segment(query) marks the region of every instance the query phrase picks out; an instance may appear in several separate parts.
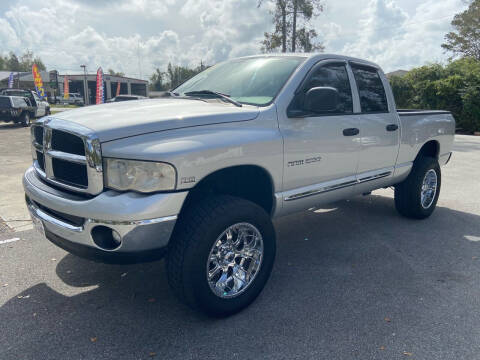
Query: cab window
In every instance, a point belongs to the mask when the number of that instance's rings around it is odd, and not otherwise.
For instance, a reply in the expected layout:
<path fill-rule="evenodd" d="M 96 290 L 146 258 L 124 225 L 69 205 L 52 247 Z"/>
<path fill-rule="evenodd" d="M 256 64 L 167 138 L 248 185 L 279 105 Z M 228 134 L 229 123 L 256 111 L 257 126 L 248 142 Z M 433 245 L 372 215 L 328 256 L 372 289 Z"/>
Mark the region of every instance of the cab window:
<path fill-rule="evenodd" d="M 385 90 L 379 74 L 377 70 L 373 68 L 359 65 L 352 64 L 351 66 L 357 85 L 359 94 L 362 113 L 377 113 L 388 112 L 388 105 Z"/>
<path fill-rule="evenodd" d="M 331 63 L 314 68 L 312 72 L 305 81 L 300 92 L 295 98 L 290 106 L 290 110 L 300 110 L 303 108 L 303 104 L 307 91 L 315 87 L 331 87 L 336 89 L 339 94 L 339 103 L 337 109 L 334 113 L 330 112 L 320 113 L 316 113 L 316 115 L 326 115 L 349 114 L 353 113 L 353 104 L 352 93 L 346 66 L 342 63 Z"/>

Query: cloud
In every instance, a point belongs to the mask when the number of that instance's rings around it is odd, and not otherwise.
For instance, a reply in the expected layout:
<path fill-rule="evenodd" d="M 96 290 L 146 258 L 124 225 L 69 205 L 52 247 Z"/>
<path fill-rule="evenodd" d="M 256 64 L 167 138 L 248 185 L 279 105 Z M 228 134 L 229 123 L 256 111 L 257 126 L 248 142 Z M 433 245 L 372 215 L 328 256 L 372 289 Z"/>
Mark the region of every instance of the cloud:
<path fill-rule="evenodd" d="M 403 68 L 407 69 L 430 62 L 444 61 L 446 57 L 440 46 L 444 36 L 450 30 L 450 23 L 453 15 L 461 10 L 464 5 L 461 0 L 445 0 L 441 2 L 434 0 L 428 0 L 418 5 L 413 15 L 409 16 L 404 10 L 399 7 L 397 2 L 392 0 L 371 0 L 364 11 L 357 38 L 346 43 L 341 52 L 353 56 L 370 59 L 378 63 L 388 71 Z"/>
<path fill-rule="evenodd" d="M 10 50 L 20 54 L 29 49 L 41 57 L 49 69 L 56 69 L 64 73 L 81 72 L 79 65 L 86 64 L 92 73 L 99 66 L 123 72 L 129 76 L 148 78 L 155 68 L 165 69 L 168 62 L 185 65 L 196 66 L 201 62 L 211 64 L 228 58 L 259 53 L 263 32 L 272 30 L 270 10 L 272 5 L 267 0 L 259 9 L 255 0 L 105 0 L 51 0 L 45 3 L 33 0 L 17 0 L 0 12 L 0 53 L 7 54 Z M 395 0 L 346 0 L 335 2 L 328 0 L 325 12 L 312 22 L 324 43 L 328 52 L 341 53 L 373 60 L 389 70 L 421 65 L 426 62 L 447 59 L 440 46 L 445 33 L 449 31 L 451 18 L 466 7 L 462 0 L 423 0 L 407 2 Z M 358 8 L 364 11 L 351 11 Z"/>
<path fill-rule="evenodd" d="M 5 19 L 0 18 L 0 39 L 2 46 L 6 49 L 11 49 L 18 48 L 20 45 L 20 40 L 17 36 L 17 34 L 9 22 Z"/>
<path fill-rule="evenodd" d="M 55 68 L 62 72 L 76 72 L 81 70 L 79 65 L 85 63 L 92 72 L 99 66 L 121 71 L 130 76 L 147 78 L 156 67 L 165 68 L 168 63 L 196 66 L 201 62 L 211 64 L 231 57 L 258 53 L 263 32 L 269 29 L 271 25 L 266 19 L 266 10 L 257 8 L 250 0 L 205 1 L 201 0 L 189 1 L 183 3 L 170 0 L 95 1 L 85 0 L 75 3 L 70 0 L 53 0 L 39 7 L 33 1 L 23 0 L 0 15 L 0 42 L 7 45 L 1 47 L 0 52 L 10 50 L 20 53 L 29 49 L 39 55 L 49 68 Z M 131 31 L 124 31 L 127 25 Z"/>
<path fill-rule="evenodd" d="M 147 17 L 159 17 L 168 13 L 168 7 L 176 2 L 173 0 L 132 0 L 130 1 L 125 1 L 118 4 L 113 3 L 111 8 L 115 7 L 116 11 L 120 11 L 127 12 L 133 14 L 138 14 L 143 15 Z"/>

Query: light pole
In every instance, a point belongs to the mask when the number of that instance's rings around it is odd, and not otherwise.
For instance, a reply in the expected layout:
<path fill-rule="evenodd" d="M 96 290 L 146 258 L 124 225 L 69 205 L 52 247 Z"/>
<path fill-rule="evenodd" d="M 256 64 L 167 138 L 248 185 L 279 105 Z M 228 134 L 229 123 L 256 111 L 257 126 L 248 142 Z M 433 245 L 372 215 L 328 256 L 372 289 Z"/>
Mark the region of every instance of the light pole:
<path fill-rule="evenodd" d="M 82 67 L 84 71 L 84 104 L 87 105 L 89 104 L 88 87 L 87 77 L 86 72 L 86 65 L 80 65 L 81 69 Z"/>

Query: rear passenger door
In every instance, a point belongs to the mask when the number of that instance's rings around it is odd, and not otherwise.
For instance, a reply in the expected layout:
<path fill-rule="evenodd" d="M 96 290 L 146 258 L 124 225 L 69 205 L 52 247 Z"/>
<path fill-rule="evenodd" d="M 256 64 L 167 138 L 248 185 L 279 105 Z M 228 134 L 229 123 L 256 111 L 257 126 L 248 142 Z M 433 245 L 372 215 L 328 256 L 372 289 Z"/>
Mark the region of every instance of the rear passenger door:
<path fill-rule="evenodd" d="M 389 181 L 392 176 L 398 153 L 400 132 L 398 115 L 392 102 L 390 105 L 385 89 L 388 85 L 387 81 L 377 68 L 357 63 L 349 63 L 355 80 L 360 107 L 360 112 L 357 117 L 360 139 L 360 150 L 357 173 L 357 181 L 356 192 L 362 192 L 381 187 Z"/>

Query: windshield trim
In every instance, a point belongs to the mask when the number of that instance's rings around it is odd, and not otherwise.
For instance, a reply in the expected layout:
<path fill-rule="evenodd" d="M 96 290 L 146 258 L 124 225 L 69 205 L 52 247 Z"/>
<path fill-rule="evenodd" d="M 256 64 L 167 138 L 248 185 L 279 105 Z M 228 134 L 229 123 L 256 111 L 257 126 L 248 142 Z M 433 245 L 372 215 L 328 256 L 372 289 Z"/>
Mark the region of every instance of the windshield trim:
<path fill-rule="evenodd" d="M 276 100 L 278 96 L 283 90 L 287 84 L 291 79 L 295 73 L 300 67 L 309 57 L 303 56 L 295 56 L 273 55 L 267 55 L 261 56 L 254 56 L 239 58 L 235 58 L 220 62 L 212 66 L 214 66 L 226 62 L 233 60 L 246 60 L 256 58 L 280 58 L 297 59 L 300 61 L 283 84 L 269 102 L 264 104 L 251 103 L 242 101 L 234 100 L 241 104 L 249 105 L 259 107 L 267 107 L 271 105 Z M 175 93 L 175 90 L 194 77 L 201 73 L 201 72 L 186 80 L 173 89 L 168 92 Z M 203 70 L 202 72 L 208 69 Z"/>

